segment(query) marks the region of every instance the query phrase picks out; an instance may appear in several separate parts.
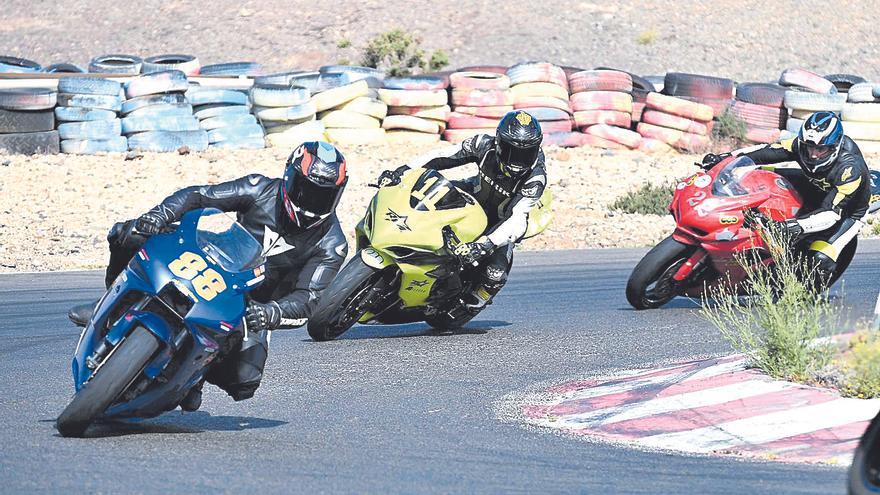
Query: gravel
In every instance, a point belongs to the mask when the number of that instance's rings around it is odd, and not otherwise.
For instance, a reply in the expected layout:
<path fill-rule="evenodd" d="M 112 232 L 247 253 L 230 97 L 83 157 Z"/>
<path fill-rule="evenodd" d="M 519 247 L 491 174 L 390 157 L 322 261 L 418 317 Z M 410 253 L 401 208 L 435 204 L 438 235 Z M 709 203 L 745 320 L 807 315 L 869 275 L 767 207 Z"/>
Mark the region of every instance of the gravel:
<path fill-rule="evenodd" d="M 832 15 L 816 15 L 830 5 L 811 0 L 717 2 L 709 0 L 683 2 L 671 0 L 600 2 L 549 0 L 538 5 L 482 0 L 454 3 L 421 1 L 415 10 L 412 2 L 403 0 L 325 1 L 318 3 L 303 0 L 213 1 L 210 9 L 199 8 L 197 2 L 146 0 L 118 8 L 118 2 L 104 0 L 39 3 L 23 0 L 5 0 L 0 18 L 0 45 L 5 54 L 30 58 L 45 64 L 62 61 L 85 65 L 92 56 L 108 53 L 129 53 L 147 56 L 162 53 L 193 53 L 205 64 L 242 60 L 260 61 L 268 70 L 311 68 L 345 59 L 358 61 L 360 49 L 376 34 L 398 27 L 421 36 L 427 49 L 445 49 L 453 67 L 488 63 L 507 64 L 536 59 L 587 68 L 603 65 L 622 68 L 644 75 L 676 71 L 695 72 L 756 81 L 776 80 L 784 68 L 797 66 L 823 73 L 851 72 L 876 81 L 880 76 L 880 66 L 874 63 L 880 55 L 874 12 L 880 4 L 877 0 L 834 2 Z M 351 41 L 351 48 L 338 48 L 342 41 Z"/>

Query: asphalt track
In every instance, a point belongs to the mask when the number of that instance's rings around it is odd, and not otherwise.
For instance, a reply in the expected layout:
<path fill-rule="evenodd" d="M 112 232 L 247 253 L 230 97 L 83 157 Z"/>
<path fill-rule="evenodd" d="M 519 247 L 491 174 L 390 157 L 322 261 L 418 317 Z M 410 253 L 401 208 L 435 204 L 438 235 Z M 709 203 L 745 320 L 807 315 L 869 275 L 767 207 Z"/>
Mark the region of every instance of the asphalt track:
<path fill-rule="evenodd" d="M 433 335 L 423 324 L 388 327 L 360 326 L 335 342 L 313 343 L 303 331 L 275 332 L 266 379 L 253 400 L 235 404 L 219 390 L 207 387 L 202 411 L 186 414 L 177 411 L 142 423 L 102 426 L 88 439 L 65 439 L 57 436 L 52 423 L 71 395 L 70 360 L 79 332 L 65 319 L 68 306 L 99 296 L 102 276 L 95 272 L 0 275 L 0 357 L 0 493 L 75 491 L 114 493 L 160 492 L 349 493 L 617 493 L 675 494 L 844 493 L 844 469 L 638 452 L 525 428 L 496 418 L 496 402 L 508 394 L 531 387 L 537 382 L 555 382 L 605 371 L 728 351 L 725 342 L 694 313 L 695 304 L 681 299 L 663 309 L 639 313 L 628 308 L 622 291 L 627 275 L 644 250 L 590 250 L 564 252 L 518 254 L 510 283 L 495 304 L 465 330 L 453 335 Z M 880 278 L 880 242 L 864 242 L 845 279 L 844 304 L 854 307 L 852 317 L 869 316 Z"/>

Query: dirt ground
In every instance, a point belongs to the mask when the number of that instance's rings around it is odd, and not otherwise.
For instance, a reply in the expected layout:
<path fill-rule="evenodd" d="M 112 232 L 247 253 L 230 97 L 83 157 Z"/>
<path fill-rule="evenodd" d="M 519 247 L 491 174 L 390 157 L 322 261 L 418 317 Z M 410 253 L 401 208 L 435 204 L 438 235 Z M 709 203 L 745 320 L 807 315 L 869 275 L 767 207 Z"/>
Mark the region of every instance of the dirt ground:
<path fill-rule="evenodd" d="M 412 0 L 326 0 L 319 2 L 300 0 L 212 0 L 208 9 L 203 2 L 175 0 L 145 0 L 120 4 L 113 0 L 37 2 L 30 0 L 4 0 L 0 15 L 0 53 L 34 59 L 45 65 L 55 62 L 72 62 L 84 65 L 97 54 L 126 53 L 146 56 L 164 53 L 195 53 L 204 64 L 241 60 L 259 61 L 269 70 L 310 69 L 345 58 L 357 62 L 360 49 L 375 35 L 397 27 L 421 36 L 427 49 L 442 49 L 448 53 L 452 68 L 474 64 L 511 64 L 525 60 L 542 60 L 586 68 L 608 65 L 644 75 L 683 71 L 730 77 L 740 81 L 775 80 L 784 68 L 798 66 L 824 73 L 851 72 L 877 81 L 880 76 L 880 42 L 873 13 L 880 8 L 879 0 L 840 0 L 833 3 L 833 15 L 828 15 L 829 4 L 811 0 L 784 0 L 773 2 L 750 0 L 549 1 L 530 3 L 475 0 L 464 2 L 419 2 Z"/>
<path fill-rule="evenodd" d="M 280 176 L 287 153 L 279 148 L 257 151 L 225 152 L 213 151 L 197 155 L 147 154 L 133 160 L 125 160 L 125 155 L 82 157 L 66 155 L 25 157 L 21 156 L 0 157 L 0 271 L 36 271 L 101 267 L 107 261 L 105 234 L 114 222 L 137 216 L 179 188 L 195 184 L 216 183 L 254 172 L 273 177 Z M 555 249 L 621 246 L 643 246 L 654 242 L 670 231 L 673 224 L 671 218 L 636 215 L 615 215 L 606 207 L 619 196 L 647 182 L 665 183 L 692 173 L 694 157 L 682 155 L 651 157 L 638 152 L 613 152 L 591 149 L 569 149 L 549 148 L 547 152 L 549 183 L 554 193 L 555 220 L 545 233 L 524 243 L 523 249 Z M 429 150 L 430 146 L 405 146 L 386 144 L 345 149 L 351 177 L 338 213 L 344 229 L 350 236 L 374 191 L 366 186 L 384 169 L 395 167 L 405 162 L 405 158 Z M 476 173 L 476 167 L 469 166 L 458 172 L 458 176 Z"/>

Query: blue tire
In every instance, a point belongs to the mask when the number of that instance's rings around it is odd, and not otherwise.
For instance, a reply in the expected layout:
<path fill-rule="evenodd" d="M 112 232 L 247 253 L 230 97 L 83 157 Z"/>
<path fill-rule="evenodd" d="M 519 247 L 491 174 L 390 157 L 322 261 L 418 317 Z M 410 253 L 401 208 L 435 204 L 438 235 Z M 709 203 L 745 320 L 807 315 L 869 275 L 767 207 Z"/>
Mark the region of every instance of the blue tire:
<path fill-rule="evenodd" d="M 105 140 L 120 136 L 121 132 L 121 124 L 119 119 L 112 120 L 100 120 L 76 122 L 69 122 L 58 125 L 58 131 L 60 139 L 64 140 L 75 139 Z"/>
<path fill-rule="evenodd" d="M 125 153 L 128 149 L 127 138 L 120 136 L 115 138 L 104 140 L 65 140 L 61 141 L 60 145 L 62 153 L 72 154 L 91 155 L 103 153 Z"/>
<path fill-rule="evenodd" d="M 128 138 L 129 150 L 155 152 L 178 152 L 182 147 L 194 152 L 204 151 L 209 146 L 208 137 L 205 130 L 192 131 L 172 132 L 165 131 L 136 133 Z"/>

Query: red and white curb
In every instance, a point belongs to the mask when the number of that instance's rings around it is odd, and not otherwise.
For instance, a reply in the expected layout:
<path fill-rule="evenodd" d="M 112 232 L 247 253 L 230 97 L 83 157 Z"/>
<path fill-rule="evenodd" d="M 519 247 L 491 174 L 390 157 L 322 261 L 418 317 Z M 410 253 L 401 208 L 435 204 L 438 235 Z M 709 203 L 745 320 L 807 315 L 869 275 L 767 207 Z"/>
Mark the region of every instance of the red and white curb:
<path fill-rule="evenodd" d="M 792 462 L 812 462 L 849 465 L 860 437 L 880 408 L 880 400 L 843 399 L 833 391 L 774 380 L 758 371 L 747 369 L 742 355 L 683 363 L 659 369 L 643 370 L 601 379 L 570 382 L 544 390 L 539 401 L 524 405 L 520 412 L 528 424 L 651 450 L 667 450 L 697 454 L 735 455 Z"/>

